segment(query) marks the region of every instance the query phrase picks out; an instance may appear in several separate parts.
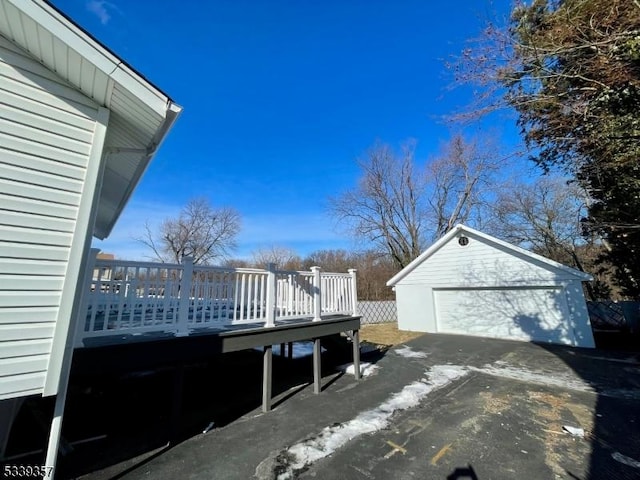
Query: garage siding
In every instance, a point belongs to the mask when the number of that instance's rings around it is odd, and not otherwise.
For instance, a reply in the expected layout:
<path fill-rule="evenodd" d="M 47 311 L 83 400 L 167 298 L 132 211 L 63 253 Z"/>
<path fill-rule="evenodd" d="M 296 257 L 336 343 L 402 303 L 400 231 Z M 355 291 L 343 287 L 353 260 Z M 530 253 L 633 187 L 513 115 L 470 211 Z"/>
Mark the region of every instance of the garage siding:
<path fill-rule="evenodd" d="M 425 331 L 430 332 L 436 332 L 436 327 L 433 312 L 433 297 L 431 288 L 423 285 L 401 285 L 396 288 L 396 305 L 399 325 L 403 330 L 421 332 Z"/>
<path fill-rule="evenodd" d="M 0 36 L 0 187 L 0 399 L 42 393 L 44 385 L 72 247 L 99 108 L 83 95 L 68 86 L 27 54 Z"/>
<path fill-rule="evenodd" d="M 468 234 L 469 244 L 462 247 L 455 238 L 445 244 L 426 261 L 417 266 L 411 273 L 399 281 L 397 285 L 410 284 L 427 284 L 435 288 L 443 286 L 457 286 L 461 287 L 480 286 L 496 286 L 508 284 L 517 285 L 547 285 L 557 282 L 575 279 L 571 275 L 560 270 L 551 271 L 548 265 L 538 264 L 529 257 L 519 256 L 513 251 L 508 251 L 497 245 L 488 245 L 485 241 Z"/>

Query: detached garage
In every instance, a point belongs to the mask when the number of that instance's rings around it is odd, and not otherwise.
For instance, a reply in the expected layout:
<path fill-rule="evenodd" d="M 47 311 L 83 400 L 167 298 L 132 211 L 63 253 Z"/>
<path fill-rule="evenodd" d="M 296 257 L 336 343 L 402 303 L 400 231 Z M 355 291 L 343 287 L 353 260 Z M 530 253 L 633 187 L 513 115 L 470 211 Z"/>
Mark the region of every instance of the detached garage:
<path fill-rule="evenodd" d="M 386 283 L 396 291 L 399 329 L 436 333 L 448 333 L 551 343 L 594 348 L 594 342 L 581 282 L 593 280 L 590 275 L 512 245 L 463 225 L 458 225 Z"/>

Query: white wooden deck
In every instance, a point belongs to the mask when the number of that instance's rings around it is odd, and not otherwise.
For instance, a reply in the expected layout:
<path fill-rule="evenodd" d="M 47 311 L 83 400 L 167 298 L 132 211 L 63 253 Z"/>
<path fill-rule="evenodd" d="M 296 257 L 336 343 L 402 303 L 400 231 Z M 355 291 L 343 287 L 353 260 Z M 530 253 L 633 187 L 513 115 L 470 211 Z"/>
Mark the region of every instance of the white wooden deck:
<path fill-rule="evenodd" d="M 228 268 L 194 265 L 188 257 L 183 264 L 150 263 L 114 260 L 93 260 L 85 273 L 85 287 L 75 339 L 75 348 L 81 348 L 99 343 L 117 343 L 119 339 L 140 336 L 168 335 L 183 336 L 228 330 L 267 328 L 305 320 L 317 322 L 338 316 L 357 316 L 356 271 L 351 269 L 346 273 L 327 273 L 314 266 L 310 271 L 278 271 L 271 269 Z"/>

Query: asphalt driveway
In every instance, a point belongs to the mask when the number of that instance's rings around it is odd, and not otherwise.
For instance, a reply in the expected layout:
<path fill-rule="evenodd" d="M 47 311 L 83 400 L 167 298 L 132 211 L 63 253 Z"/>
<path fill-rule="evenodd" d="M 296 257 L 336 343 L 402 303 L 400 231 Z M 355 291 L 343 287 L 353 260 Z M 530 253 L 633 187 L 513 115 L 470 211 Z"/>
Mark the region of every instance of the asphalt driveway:
<path fill-rule="evenodd" d="M 314 396 L 310 383 L 311 367 L 294 370 L 287 378 L 285 359 L 274 367 L 281 377 L 274 411 L 264 414 L 259 411 L 259 377 L 251 379 L 239 374 L 224 388 L 200 379 L 188 388 L 199 393 L 200 402 L 225 403 L 240 401 L 233 395 L 257 395 L 256 402 L 242 414 L 220 424 L 199 418 L 203 431 L 175 445 L 157 448 L 132 458 L 83 475 L 87 479 L 292 479 L 484 479 L 632 479 L 640 478 L 640 365 L 637 354 L 542 346 L 527 343 L 444 335 L 426 335 L 380 354 L 363 354 L 363 360 L 372 362 L 365 378 L 356 382 L 353 376 L 325 362 L 323 393 Z M 98 442 L 85 448 L 101 448 Z M 189 419 L 189 401 L 184 412 Z M 253 380 L 258 385 L 246 387 Z"/>

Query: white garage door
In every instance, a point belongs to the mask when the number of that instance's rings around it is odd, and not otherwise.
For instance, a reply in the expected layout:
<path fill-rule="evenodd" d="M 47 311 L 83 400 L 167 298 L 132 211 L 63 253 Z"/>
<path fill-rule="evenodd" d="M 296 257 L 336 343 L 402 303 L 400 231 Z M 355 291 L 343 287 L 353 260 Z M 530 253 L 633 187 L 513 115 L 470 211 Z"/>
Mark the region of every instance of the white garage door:
<path fill-rule="evenodd" d="M 570 318 L 565 295 L 561 288 L 527 289 L 476 289 L 434 290 L 436 318 L 438 332 L 501 338 L 527 340 L 574 345 L 574 336 L 570 324 Z"/>

